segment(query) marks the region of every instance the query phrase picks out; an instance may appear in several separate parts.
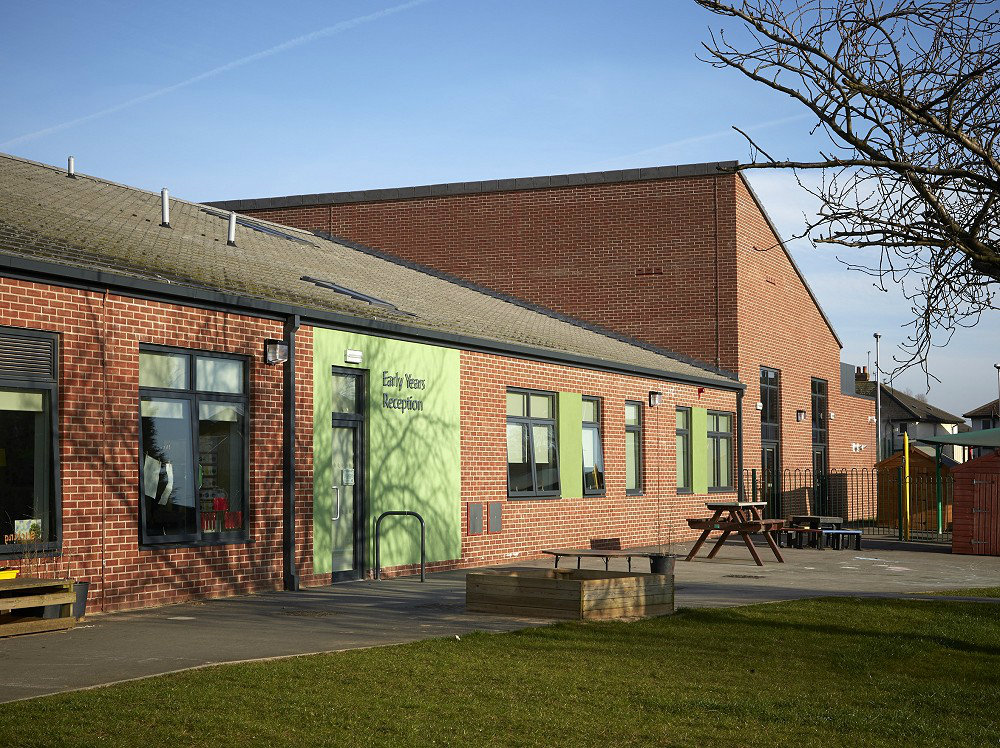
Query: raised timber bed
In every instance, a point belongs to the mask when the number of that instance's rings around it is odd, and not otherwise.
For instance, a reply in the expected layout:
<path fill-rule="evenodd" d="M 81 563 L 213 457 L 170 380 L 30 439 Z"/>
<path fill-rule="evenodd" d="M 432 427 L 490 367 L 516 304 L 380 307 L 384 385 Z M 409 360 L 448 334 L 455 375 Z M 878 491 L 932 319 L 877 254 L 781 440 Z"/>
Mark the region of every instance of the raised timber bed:
<path fill-rule="evenodd" d="M 546 569 L 527 568 L 473 572 L 466 575 L 466 609 L 471 611 L 546 618 L 601 619 L 666 615 L 674 612 L 673 574 L 656 574 L 579 569 Z"/>
<path fill-rule="evenodd" d="M 72 628 L 77 622 L 72 616 L 72 605 L 75 600 L 72 579 L 47 579 L 27 577 L 19 577 L 14 579 L 0 580 L 0 637 Z M 56 606 L 59 617 L 44 617 L 43 610 L 50 606 Z"/>

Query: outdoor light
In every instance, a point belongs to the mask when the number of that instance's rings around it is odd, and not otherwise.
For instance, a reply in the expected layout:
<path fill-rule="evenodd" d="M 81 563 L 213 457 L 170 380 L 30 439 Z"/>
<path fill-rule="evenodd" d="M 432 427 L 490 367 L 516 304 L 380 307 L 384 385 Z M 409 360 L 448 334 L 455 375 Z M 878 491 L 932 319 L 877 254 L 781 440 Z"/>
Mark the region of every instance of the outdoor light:
<path fill-rule="evenodd" d="M 276 365 L 288 361 L 289 357 L 289 347 L 287 342 L 277 339 L 266 339 L 264 345 L 264 359 L 266 364 L 271 365 Z"/>
<path fill-rule="evenodd" d="M 796 421 L 801 422 L 805 420 L 806 416 L 806 411 L 802 409 L 796 410 Z"/>
<path fill-rule="evenodd" d="M 650 407 L 654 407 L 662 404 L 663 396 L 662 392 L 654 391 L 649 391 L 649 403 Z"/>

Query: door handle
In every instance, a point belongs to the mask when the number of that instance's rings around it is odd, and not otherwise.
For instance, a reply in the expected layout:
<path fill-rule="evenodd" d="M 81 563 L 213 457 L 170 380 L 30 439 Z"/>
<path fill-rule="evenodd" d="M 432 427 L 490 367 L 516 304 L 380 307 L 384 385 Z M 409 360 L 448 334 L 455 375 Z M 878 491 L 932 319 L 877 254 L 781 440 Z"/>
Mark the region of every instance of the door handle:
<path fill-rule="evenodd" d="M 339 520 L 341 516 L 341 495 L 340 486 L 334 485 L 332 487 L 335 493 L 337 498 L 336 503 L 336 515 L 331 517 L 333 521 Z"/>

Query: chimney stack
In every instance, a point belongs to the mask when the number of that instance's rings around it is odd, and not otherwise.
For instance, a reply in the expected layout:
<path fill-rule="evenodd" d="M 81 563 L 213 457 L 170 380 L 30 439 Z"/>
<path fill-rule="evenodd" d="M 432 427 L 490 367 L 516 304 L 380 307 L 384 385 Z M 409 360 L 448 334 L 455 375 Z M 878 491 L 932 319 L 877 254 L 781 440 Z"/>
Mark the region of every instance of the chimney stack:
<path fill-rule="evenodd" d="M 75 178 L 75 159 L 71 154 L 68 158 L 67 173 L 68 178 Z"/>
<path fill-rule="evenodd" d="M 236 216 L 235 212 L 230 212 L 229 217 L 227 241 L 227 246 L 236 246 L 235 238 L 236 220 Z"/>

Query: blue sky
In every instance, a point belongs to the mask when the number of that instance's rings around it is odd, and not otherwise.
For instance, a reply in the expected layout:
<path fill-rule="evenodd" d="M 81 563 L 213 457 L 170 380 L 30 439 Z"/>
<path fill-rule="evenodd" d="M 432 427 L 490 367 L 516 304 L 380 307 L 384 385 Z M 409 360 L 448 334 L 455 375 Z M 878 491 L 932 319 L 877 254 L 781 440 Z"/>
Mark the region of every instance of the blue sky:
<path fill-rule="evenodd" d="M 0 123 L 0 151 L 57 165 L 73 153 L 79 171 L 154 190 L 167 185 L 176 196 L 201 200 L 319 192 L 747 158 L 748 146 L 729 126 L 747 128 L 777 156 L 807 156 L 817 145 L 795 103 L 726 71 L 696 61 L 700 42 L 719 21 L 688 1 L 480 0 L 274 2 L 48 2 L 6 3 L 0 33 L 0 77 L 6 89 Z M 905 338 L 908 305 L 898 293 L 876 292 L 869 277 L 847 271 L 832 252 L 797 243 L 792 250 L 844 342 L 843 360 L 866 364 L 875 329 L 883 333 L 883 359 Z M 995 360 L 1000 360 L 1000 319 L 995 313 L 931 356 L 931 371 L 944 381 L 931 387 L 930 402 L 959 414 L 997 396 Z M 752 173 L 752 182 L 786 237 L 798 230 L 809 204 L 787 174 Z M 924 392 L 924 376 L 914 371 L 897 378 L 897 385 Z"/>

